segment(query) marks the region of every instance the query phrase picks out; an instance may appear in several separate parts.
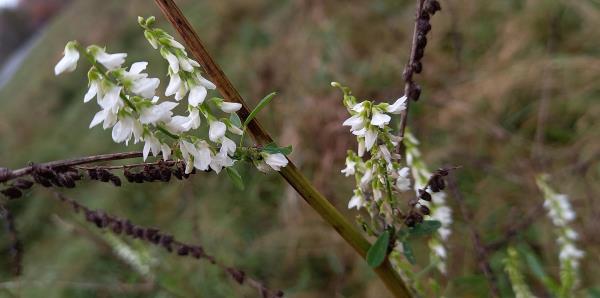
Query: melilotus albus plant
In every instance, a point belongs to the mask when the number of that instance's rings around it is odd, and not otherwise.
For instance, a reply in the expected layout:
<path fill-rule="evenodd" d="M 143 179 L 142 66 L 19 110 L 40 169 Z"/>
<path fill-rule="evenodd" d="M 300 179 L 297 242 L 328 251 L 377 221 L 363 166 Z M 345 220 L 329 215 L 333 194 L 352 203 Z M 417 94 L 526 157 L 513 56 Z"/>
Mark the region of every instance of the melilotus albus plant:
<path fill-rule="evenodd" d="M 430 18 L 442 8 L 437 0 L 418 0 L 409 59 L 404 70 L 404 92 L 389 100 L 378 101 L 361 99 L 352 93 L 350 88 L 336 82 L 330 84 L 342 92 L 342 105 L 350 115 L 340 126 L 347 126 L 356 139 L 356 149 L 348 148 L 343 176 L 354 178 L 355 185 L 346 205 L 359 213 L 355 219 L 364 233 L 359 232 L 299 171 L 288 157 L 292 148 L 278 145 L 261 126 L 255 116 L 274 99 L 275 92 L 265 96 L 252 111 L 206 50 L 196 33 L 172 0 L 155 0 L 159 7 L 183 39 L 183 44 L 156 25 L 155 17 L 137 18 L 147 42 L 164 58 L 167 77 L 152 77 L 146 72 L 148 61 L 127 62 L 128 53 L 110 53 L 106 48 L 95 45 L 85 46 L 76 41 L 67 42 L 63 56 L 54 67 L 55 75 L 64 75 L 87 63 L 89 67 L 87 74 L 88 89 L 83 98 L 84 103 L 96 102 L 100 110 L 91 117 L 89 128 L 109 129 L 115 143 L 144 143 L 142 152 L 115 153 L 35 164 L 16 170 L 0 168 L 1 194 L 10 199 L 19 198 L 35 184 L 47 187 L 74 188 L 83 179 L 111 183 L 117 186 L 123 184 L 117 170 L 131 183 L 182 180 L 200 172 L 225 173 L 239 189 L 244 189 L 243 179 L 233 166 L 246 161 L 262 172 L 277 172 L 366 260 L 395 297 L 443 296 L 449 257 L 447 250 L 454 214 L 447 201 L 448 196 L 456 197 L 465 222 L 469 224 L 480 268 L 484 272 L 492 296 L 498 296 L 496 274 L 491 268 L 487 250 L 472 223 L 451 173 L 459 166 L 443 167 L 431 171 L 418 147 L 420 143 L 407 127 L 409 106 L 421 96 L 421 88 L 413 78 L 423 70 L 422 60 L 431 26 Z M 256 288 L 262 297 L 282 297 L 283 291 L 273 290 L 240 269 L 226 265 L 205 251 L 203 246 L 185 242 L 157 228 L 139 225 L 126 218 L 91 208 L 60 193 L 55 193 L 56 199 L 99 229 L 154 245 L 179 256 L 204 260 L 216 266 L 237 282 Z M 553 191 L 546 176 L 539 176 L 537 182 L 544 195 L 544 205 L 554 226 L 559 248 L 560 282 L 556 282 L 545 273 L 536 272 L 549 293 L 561 297 L 571 297 L 577 293 L 579 263 L 584 254 L 576 245 L 578 235 L 569 224 L 575 217 L 567 196 Z M 503 267 L 517 297 L 533 297 L 521 265 L 521 255 L 526 255 L 528 262 L 537 262 L 535 255 L 525 246 L 508 246 Z M 10 211 L 1 207 L 10 237 L 15 273 L 19 274 L 22 247 Z M 94 163 L 142 157 L 144 162 L 124 165 L 98 165 Z M 427 237 L 428 253 L 416 252 L 412 247 L 418 239 Z M 429 263 L 419 267 L 416 255 L 428 255 Z M 135 265 L 147 275 L 148 269 L 136 260 Z M 442 278 L 424 277 L 431 269 Z M 253 145 L 243 139 L 248 133 L 255 139 Z M 167 82 L 164 94 L 157 93 L 162 82 Z M 210 94 L 218 90 L 222 97 Z M 362 234 L 374 240 L 372 245 Z"/>

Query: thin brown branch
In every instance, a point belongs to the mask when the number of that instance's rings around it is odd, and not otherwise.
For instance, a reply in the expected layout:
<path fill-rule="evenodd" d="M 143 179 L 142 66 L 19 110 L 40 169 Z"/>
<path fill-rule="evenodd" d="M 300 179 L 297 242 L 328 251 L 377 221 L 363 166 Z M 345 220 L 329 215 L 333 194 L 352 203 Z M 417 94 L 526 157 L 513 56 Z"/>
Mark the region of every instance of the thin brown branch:
<path fill-rule="evenodd" d="M 399 136 L 403 137 L 405 133 L 408 117 L 408 113 L 411 100 L 415 100 L 413 89 L 415 88 L 415 84 L 413 80 L 414 70 L 414 64 L 416 63 L 417 41 L 418 33 L 419 35 L 418 21 L 423 11 L 423 7 L 425 0 L 417 0 L 417 4 L 415 16 L 415 22 L 414 26 L 412 39 L 411 48 L 409 59 L 404 69 L 403 75 L 405 80 L 404 93 L 407 97 L 406 104 L 406 109 L 400 113 L 401 118 L 399 128 Z"/>
<path fill-rule="evenodd" d="M 217 87 L 219 91 L 226 100 L 242 104 L 242 108 L 238 112 L 239 117 L 244 121 L 250 113 L 250 109 L 233 85 L 205 48 L 196 32 L 173 0 L 154 0 L 160 9 L 182 38 L 192 56 L 197 60 Z M 280 173 L 286 180 L 304 199 L 318 213 L 365 259 L 370 244 L 356 228 L 320 193 L 296 167 L 290 160 L 287 166 L 281 169 Z M 375 271 L 385 284 L 388 289 L 397 297 L 413 297 L 404 283 L 387 259 L 383 264 L 376 268 Z M 255 141 L 261 145 L 272 142 L 272 137 L 265 131 L 255 117 L 249 124 L 248 128 Z"/>
<path fill-rule="evenodd" d="M 108 230 L 117 235 L 126 235 L 162 247 L 169 252 L 171 252 L 183 257 L 192 257 L 198 259 L 204 259 L 217 266 L 240 284 L 246 284 L 256 289 L 261 295 L 261 297 L 270 298 L 282 297 L 284 292 L 277 290 L 272 290 L 266 287 L 265 284 L 247 275 L 241 270 L 226 265 L 220 262 L 214 257 L 207 254 L 201 246 L 185 243 L 174 238 L 174 236 L 161 232 L 158 228 L 140 226 L 132 223 L 127 219 L 121 218 L 96 210 L 91 209 L 74 200 L 67 197 L 64 194 L 56 192 L 54 197 L 59 201 L 67 205 L 76 213 L 83 213 L 86 221 L 93 223 L 99 228 Z"/>
<path fill-rule="evenodd" d="M 14 170 L 4 168 L 0 168 L 0 182 L 4 182 L 13 179 L 27 175 L 32 173 L 36 167 L 58 168 L 65 167 L 88 164 L 104 161 L 111 161 L 143 157 L 142 152 L 122 152 L 120 153 L 102 154 L 63 160 L 58 160 L 37 164 L 32 164 L 26 167 Z"/>
<path fill-rule="evenodd" d="M 500 294 L 496 277 L 493 272 L 490 264 L 488 252 L 485 245 L 483 244 L 479 233 L 475 226 L 472 215 L 466 205 L 464 197 L 462 193 L 459 189 L 454 175 L 450 175 L 448 182 L 448 187 L 459 206 L 463 219 L 470 232 L 478 264 L 486 279 L 490 288 L 490 293 L 492 297 L 500 297 Z"/>

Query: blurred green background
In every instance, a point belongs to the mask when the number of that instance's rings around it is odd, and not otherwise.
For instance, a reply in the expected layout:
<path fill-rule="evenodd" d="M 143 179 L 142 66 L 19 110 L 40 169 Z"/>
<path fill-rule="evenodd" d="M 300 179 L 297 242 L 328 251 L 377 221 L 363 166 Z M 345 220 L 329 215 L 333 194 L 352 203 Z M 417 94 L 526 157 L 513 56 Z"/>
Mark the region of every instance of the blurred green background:
<path fill-rule="evenodd" d="M 537 173 L 549 172 L 554 189 L 569 194 L 578 216 L 574 224 L 586 255 L 581 266 L 581 295 L 592 295 L 592 288 L 599 285 L 600 219 L 600 121 L 600 2 L 593 0 L 520 0 L 486 1 L 442 0 L 443 10 L 433 18 L 422 74 L 416 80 L 424 87 L 420 101 L 411 106 L 409 127 L 421 141 L 421 149 L 431 169 L 447 165 L 463 165 L 456 175 L 474 222 L 464 223 L 454 197 L 447 201 L 454 212 L 447 277 L 434 272 L 429 275 L 443 283 L 446 297 L 488 297 L 486 280 L 478 268 L 467 224 L 475 226 L 487 244 L 503 237 L 507 228 L 543 203 L 534 178 Z M 291 157 L 322 192 L 352 221 L 356 213 L 345 208 L 354 182 L 341 176 L 346 150 L 355 146 L 353 136 L 340 124 L 347 117 L 339 93 L 328 84 L 334 80 L 349 86 L 359 98 L 391 101 L 403 94 L 402 75 L 413 27 L 414 1 L 388 0 L 359 1 L 269 0 L 178 1 L 208 48 L 245 99 L 253 106 L 266 94 L 276 90 L 279 96 L 258 117 L 281 145 L 294 145 Z M 290 297 L 387 297 L 388 292 L 358 255 L 276 174 L 265 175 L 245 166 L 239 168 L 246 182 L 246 191 L 238 191 L 224 175 L 199 174 L 184 182 L 113 185 L 89 182 L 64 193 L 92 207 L 170 232 L 183 241 L 202 244 L 210 254 L 285 292 Z M 0 62 L 7 66 L 19 52 L 24 59 L 0 85 L 0 167 L 17 168 L 35 162 L 119 151 L 141 150 L 140 144 L 126 147 L 112 143 L 109 130 L 86 129 L 98 106 L 81 102 L 86 89 L 85 66 L 58 78 L 52 72 L 67 40 L 106 45 L 109 52 L 128 52 L 128 63 L 149 60 L 151 76 L 166 78 L 166 62 L 149 46 L 136 22 L 136 16 L 157 15 L 159 26 L 173 32 L 152 1 L 74 1 L 23 1 L 30 12 L 7 10 L 0 12 Z M 160 249 L 103 234 L 51 199 L 52 191 L 37 186 L 22 199 L 5 204 L 14 213 L 24 248 L 23 275 L 15 279 L 11 274 L 6 233 L 0 234 L 0 297 L 256 297 L 256 291 L 237 284 L 210 264 L 169 255 Z M 558 277 L 558 253 L 549 219 L 538 215 L 534 224 L 518 232 L 515 243 L 526 244 L 538 254 L 547 272 Z M 513 296 L 502 269 L 503 249 L 491 252 L 490 259 L 504 297 Z M 116 248 L 129 249 L 149 268 L 148 274 L 121 258 Z M 427 265 L 427 248 L 422 242 L 416 250 L 417 272 Z M 529 270 L 525 272 L 528 283 L 539 297 L 548 295 Z M 54 4 L 44 12 L 40 6 Z"/>

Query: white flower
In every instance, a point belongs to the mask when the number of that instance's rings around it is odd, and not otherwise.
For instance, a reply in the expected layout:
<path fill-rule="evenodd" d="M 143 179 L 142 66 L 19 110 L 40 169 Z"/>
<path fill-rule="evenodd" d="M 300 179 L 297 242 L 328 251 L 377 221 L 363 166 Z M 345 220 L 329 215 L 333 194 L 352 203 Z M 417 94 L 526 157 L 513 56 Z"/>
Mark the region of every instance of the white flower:
<path fill-rule="evenodd" d="M 371 168 L 368 168 L 363 175 L 360 180 L 360 187 L 363 189 L 365 189 L 371 181 L 373 177 L 373 172 Z"/>
<path fill-rule="evenodd" d="M 243 130 L 242 130 L 238 127 L 232 124 L 231 125 L 227 125 L 228 130 L 232 133 L 237 135 L 241 135 L 243 134 Z"/>
<path fill-rule="evenodd" d="M 112 133 L 112 138 L 116 143 L 120 143 L 124 141 L 127 143 L 133 135 L 136 142 L 140 138 L 143 130 L 141 123 L 132 117 L 128 116 L 125 116 L 116 123 L 113 128 Z"/>
<path fill-rule="evenodd" d="M 160 153 L 161 149 L 161 145 L 160 141 L 153 135 L 151 134 L 145 137 L 144 138 L 145 144 L 143 150 L 143 160 L 145 161 L 151 151 L 154 156 L 156 156 Z"/>
<path fill-rule="evenodd" d="M 270 154 L 266 152 L 260 152 L 263 157 L 267 165 L 269 165 L 272 169 L 279 172 L 281 167 L 285 167 L 288 163 L 288 161 L 286 157 L 281 153 Z"/>
<path fill-rule="evenodd" d="M 84 97 L 84 102 L 87 102 L 97 95 L 100 97 L 103 97 L 100 94 L 101 89 L 99 80 L 93 80 L 90 82 L 90 86 Z"/>
<path fill-rule="evenodd" d="M 207 94 L 207 90 L 204 86 L 200 85 L 196 85 L 192 87 L 189 94 L 188 99 L 189 104 L 195 107 L 203 103 L 205 99 Z"/>
<path fill-rule="evenodd" d="M 120 68 L 125 61 L 126 56 L 127 58 L 127 53 L 120 53 L 110 54 L 106 53 L 104 49 L 96 46 L 88 47 L 88 52 L 93 55 L 97 62 L 101 63 L 105 67 L 109 70 L 114 70 Z"/>
<path fill-rule="evenodd" d="M 196 143 L 196 149 L 197 147 L 196 155 L 194 155 L 194 167 L 198 169 L 203 171 L 208 170 L 210 164 L 212 159 L 211 157 L 212 153 L 208 144 L 204 141 L 200 141 Z"/>
<path fill-rule="evenodd" d="M 55 75 L 58 75 L 65 72 L 71 72 L 75 70 L 80 56 L 79 52 L 77 49 L 77 44 L 75 41 L 71 41 L 66 44 L 64 51 L 64 55 L 61 59 L 56 65 L 54 69 Z"/>
<path fill-rule="evenodd" d="M 352 107 L 352 110 L 358 113 L 361 113 L 365 108 L 366 103 L 367 105 L 367 101 L 364 101 L 357 104 Z"/>
<path fill-rule="evenodd" d="M 170 111 L 178 105 L 178 103 L 166 101 L 168 102 L 163 102 L 157 105 L 152 105 L 148 107 L 143 108 L 140 112 L 140 122 L 143 124 L 155 124 L 159 122 L 163 122 L 167 123 L 171 121 L 171 117 L 173 113 Z"/>
<path fill-rule="evenodd" d="M 161 149 L 163 157 L 163 160 L 167 161 L 170 157 L 172 152 L 171 148 L 166 144 L 161 144 Z"/>
<path fill-rule="evenodd" d="M 242 105 L 238 103 L 228 102 L 221 102 L 219 105 L 219 107 L 223 112 L 228 113 L 233 113 L 238 111 L 242 106 Z"/>
<path fill-rule="evenodd" d="M 134 81 L 131 90 L 132 92 L 145 98 L 153 98 L 160 83 L 160 80 L 157 78 L 142 78 Z"/>
<path fill-rule="evenodd" d="M 219 153 L 213 156 L 210 163 L 210 168 L 216 172 L 218 174 L 221 170 L 224 167 L 228 167 L 233 166 L 234 162 L 227 154 L 226 152 L 219 152 Z"/>
<path fill-rule="evenodd" d="M 358 155 L 359 157 L 363 157 L 365 152 L 365 142 L 364 138 L 358 138 Z"/>
<path fill-rule="evenodd" d="M 410 169 L 408 167 L 404 167 L 397 171 L 398 177 L 396 181 L 396 187 L 401 191 L 406 191 L 410 190 L 410 187 L 411 183 L 409 177 L 408 178 Z"/>
<path fill-rule="evenodd" d="M 117 114 L 113 112 L 109 109 L 103 109 L 96 113 L 89 126 L 89 128 L 92 128 L 102 122 L 103 122 L 103 128 L 106 129 L 113 126 L 117 121 Z"/>
<path fill-rule="evenodd" d="M 120 95 L 122 88 L 121 86 L 114 85 L 100 98 L 98 98 L 98 103 L 102 108 L 106 110 L 110 110 L 114 113 L 117 113 L 124 105 L 123 101 L 121 100 Z"/>
<path fill-rule="evenodd" d="M 356 162 L 351 159 L 349 158 L 350 157 L 346 158 L 346 168 L 340 171 L 347 177 L 355 174 L 355 168 Z"/>
<path fill-rule="evenodd" d="M 559 260 L 564 261 L 570 260 L 577 264 L 577 260 L 583 258 L 584 254 L 584 252 L 580 250 L 571 243 L 568 243 L 561 247 L 559 255 Z"/>
<path fill-rule="evenodd" d="M 395 114 L 399 114 L 404 110 L 406 109 L 406 103 L 407 97 L 405 96 L 403 96 L 398 99 L 391 105 L 390 104 L 387 108 L 387 112 L 390 113 Z"/>
<path fill-rule="evenodd" d="M 191 143 L 187 141 L 183 140 L 179 142 L 179 145 L 181 153 L 186 165 L 185 173 L 187 174 L 191 173 L 194 167 L 194 156 L 199 154 L 198 153 L 196 147 Z"/>
<path fill-rule="evenodd" d="M 209 132 L 209 139 L 214 142 L 217 142 L 220 138 L 224 136 L 227 129 L 226 124 L 220 121 L 214 120 L 210 122 L 209 127 L 210 125 Z"/>
<path fill-rule="evenodd" d="M 183 45 L 172 38 L 168 38 L 167 40 L 169 45 L 173 47 L 178 48 L 182 50 L 186 49 L 185 48 Z"/>
<path fill-rule="evenodd" d="M 168 61 L 170 69 L 173 73 L 173 75 L 176 75 L 179 71 L 179 61 L 175 55 L 168 51 L 161 51 L 161 54 L 163 54 L 163 57 Z"/>
<path fill-rule="evenodd" d="M 380 155 L 385 159 L 389 166 L 390 164 L 391 166 L 391 160 L 392 156 L 386 145 L 380 145 L 379 148 Z"/>
<path fill-rule="evenodd" d="M 357 192 L 355 192 L 354 196 L 351 198 L 348 204 L 348 209 L 356 208 L 357 210 L 365 206 L 366 203 L 363 197 Z"/>
<path fill-rule="evenodd" d="M 358 114 L 353 116 L 352 116 L 343 122 L 343 126 L 351 126 L 351 130 L 352 132 L 360 130 L 365 127 L 365 122 L 363 118 L 363 117 Z"/>
<path fill-rule="evenodd" d="M 369 151 L 370 151 L 374 144 L 376 143 L 378 134 L 378 130 L 372 127 L 371 127 L 367 129 L 365 135 L 365 142 L 366 150 Z"/>
<path fill-rule="evenodd" d="M 182 85 L 183 85 L 181 78 L 177 74 L 173 74 L 170 76 L 170 80 L 165 92 L 165 96 L 170 96 L 174 94 L 180 90 Z"/>
<path fill-rule="evenodd" d="M 224 136 L 220 139 L 221 145 L 220 152 L 224 152 L 225 154 L 230 153 L 232 154 L 235 153 L 236 149 L 236 144 L 230 139 Z"/>
<path fill-rule="evenodd" d="M 378 110 L 374 109 L 374 110 L 370 124 L 382 128 L 390 122 L 391 118 L 390 116 L 384 113 L 379 112 Z"/>
<path fill-rule="evenodd" d="M 187 72 L 191 72 L 193 71 L 193 67 L 190 63 L 188 58 L 187 57 L 183 57 L 179 56 L 178 59 L 181 70 L 182 69 Z"/>
<path fill-rule="evenodd" d="M 198 72 L 196 72 L 196 76 L 195 78 L 197 83 L 204 86 L 205 87 L 210 90 L 212 90 L 216 89 L 216 86 L 210 81 L 206 79 Z M 194 61 L 196 64 L 198 63 Z"/>

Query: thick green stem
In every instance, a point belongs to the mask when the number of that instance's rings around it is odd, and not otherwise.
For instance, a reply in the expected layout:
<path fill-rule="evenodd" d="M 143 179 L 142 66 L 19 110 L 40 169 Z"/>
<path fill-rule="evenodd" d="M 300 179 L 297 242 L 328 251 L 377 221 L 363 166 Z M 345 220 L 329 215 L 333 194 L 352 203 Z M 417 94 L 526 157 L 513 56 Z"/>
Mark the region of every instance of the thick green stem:
<path fill-rule="evenodd" d="M 226 100 L 242 104 L 242 108 L 237 113 L 243 121 L 248 118 L 251 110 L 226 76 L 204 47 L 199 37 L 173 0 L 154 0 L 163 13 L 182 37 L 191 55 L 200 63 Z M 365 259 L 370 244 L 356 228 L 307 180 L 291 161 L 279 172 L 286 180 L 324 220 L 334 228 L 361 256 Z M 404 282 L 393 268 L 387 259 L 383 264 L 374 269 L 376 273 L 395 297 L 413 297 Z M 273 142 L 271 136 L 265 131 L 256 118 L 249 122 L 248 129 L 257 143 L 262 145 Z"/>

